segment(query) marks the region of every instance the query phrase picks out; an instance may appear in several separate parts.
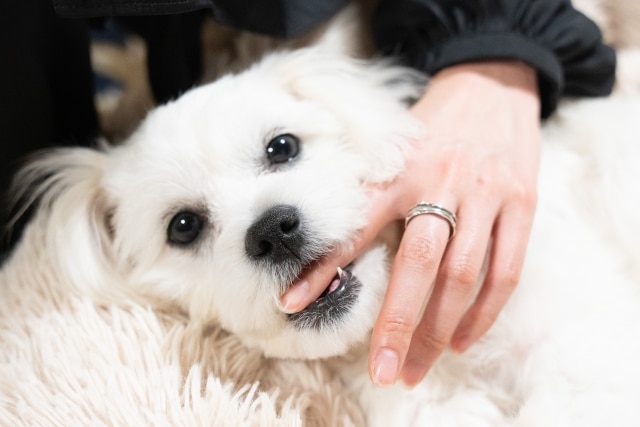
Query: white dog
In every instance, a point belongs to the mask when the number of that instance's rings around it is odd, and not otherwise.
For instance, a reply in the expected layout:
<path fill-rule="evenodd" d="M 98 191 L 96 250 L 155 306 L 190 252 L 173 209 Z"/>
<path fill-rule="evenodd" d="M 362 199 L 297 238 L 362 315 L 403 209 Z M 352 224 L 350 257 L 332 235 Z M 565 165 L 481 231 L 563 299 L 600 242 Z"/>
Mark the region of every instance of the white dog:
<path fill-rule="evenodd" d="M 379 390 L 369 382 L 366 363 L 367 340 L 384 295 L 394 242 L 380 241 L 337 275 L 322 296 L 299 314 L 287 315 L 279 307 L 278 298 L 308 264 L 350 241 L 363 223 L 368 205 L 362 187 L 365 183 L 389 181 L 398 173 L 411 149 L 408 139 L 422 131 L 407 112 L 405 101 L 421 91 L 415 73 L 399 67 L 354 61 L 315 48 L 271 55 L 248 71 L 190 91 L 181 98 L 152 112 L 125 145 L 98 151 L 76 148 L 51 152 L 32 162 L 18 177 L 25 193 L 40 197 L 39 209 L 17 250 L 0 272 L 0 281 L 48 280 L 61 290 L 109 301 L 129 300 L 182 307 L 196 324 L 218 323 L 270 357 L 330 358 L 362 405 L 370 425 L 479 426 L 640 426 L 640 274 L 636 259 L 640 251 L 640 166 L 640 100 L 586 101 L 565 107 L 547 128 L 539 190 L 539 205 L 521 282 L 490 333 L 463 355 L 445 353 L 422 383 L 412 390 L 399 386 Z"/>

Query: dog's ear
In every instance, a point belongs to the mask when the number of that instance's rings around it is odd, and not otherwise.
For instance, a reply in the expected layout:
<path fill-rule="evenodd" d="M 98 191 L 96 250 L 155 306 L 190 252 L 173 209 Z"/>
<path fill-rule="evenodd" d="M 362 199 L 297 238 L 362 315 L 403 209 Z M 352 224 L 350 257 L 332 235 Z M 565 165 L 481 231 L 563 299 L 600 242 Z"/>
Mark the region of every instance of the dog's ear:
<path fill-rule="evenodd" d="M 318 30 L 316 39 L 312 41 L 314 48 L 319 51 L 336 55 L 337 54 L 349 57 L 354 57 L 361 56 L 367 53 L 370 42 L 368 39 L 369 32 L 364 24 L 365 20 L 361 15 L 365 12 L 354 3 L 346 7 L 336 15 L 323 27 Z"/>
<path fill-rule="evenodd" d="M 48 262 L 49 274 L 59 275 L 58 283 L 71 285 L 69 291 L 87 291 L 96 290 L 102 280 L 112 277 L 113 255 L 111 251 L 113 236 L 110 219 L 115 206 L 101 186 L 108 157 L 103 151 L 84 148 L 62 148 L 41 152 L 31 157 L 15 177 L 10 196 L 13 216 L 9 223 L 10 230 L 28 210 L 32 214 L 16 247 L 16 256 L 40 256 L 35 262 Z"/>

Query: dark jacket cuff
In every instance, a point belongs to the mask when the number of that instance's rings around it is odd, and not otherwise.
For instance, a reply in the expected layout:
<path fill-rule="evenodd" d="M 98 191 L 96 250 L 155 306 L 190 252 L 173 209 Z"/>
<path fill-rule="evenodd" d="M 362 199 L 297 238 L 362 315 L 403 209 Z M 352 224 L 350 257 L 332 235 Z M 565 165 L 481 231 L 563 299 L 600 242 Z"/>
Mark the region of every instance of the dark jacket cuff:
<path fill-rule="evenodd" d="M 406 64 L 432 74 L 449 66 L 469 62 L 510 59 L 521 60 L 537 70 L 541 103 L 541 115 L 545 119 L 554 111 L 561 96 L 602 96 L 610 94 L 614 84 L 616 59 L 613 49 L 603 43 L 598 27 L 564 0 L 491 0 L 472 2 L 449 0 L 382 0 L 372 22 L 374 40 L 381 51 L 398 57 Z"/>

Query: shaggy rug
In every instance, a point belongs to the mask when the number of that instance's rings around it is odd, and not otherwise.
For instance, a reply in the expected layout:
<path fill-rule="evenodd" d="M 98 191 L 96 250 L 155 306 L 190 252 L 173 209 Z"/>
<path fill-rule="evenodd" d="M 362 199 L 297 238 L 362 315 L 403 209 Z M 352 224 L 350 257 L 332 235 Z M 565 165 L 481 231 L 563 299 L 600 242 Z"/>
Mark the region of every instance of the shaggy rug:
<path fill-rule="evenodd" d="M 38 268 L 28 272 L 38 285 L 14 286 L 20 272 L 5 267 L 0 276 L 0 426 L 38 425 L 90 426 L 320 426 L 361 425 L 363 419 L 358 407 L 342 390 L 341 381 L 320 363 L 264 359 L 259 353 L 243 347 L 235 338 L 214 325 L 204 330 L 191 330 L 187 318 L 178 312 L 163 312 L 136 305 L 99 304 L 89 299 L 67 294 L 49 287 L 45 270 Z M 20 258 L 20 249 L 13 257 Z"/>

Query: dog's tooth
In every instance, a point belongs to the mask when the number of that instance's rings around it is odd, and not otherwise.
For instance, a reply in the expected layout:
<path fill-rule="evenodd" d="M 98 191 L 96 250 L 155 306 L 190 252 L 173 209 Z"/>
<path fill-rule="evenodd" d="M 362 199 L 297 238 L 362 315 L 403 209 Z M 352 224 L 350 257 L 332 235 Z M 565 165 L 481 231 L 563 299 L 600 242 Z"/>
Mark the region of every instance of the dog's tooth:
<path fill-rule="evenodd" d="M 344 272 L 342 268 L 338 267 L 337 268 L 337 273 L 340 280 L 342 279 Z"/>

